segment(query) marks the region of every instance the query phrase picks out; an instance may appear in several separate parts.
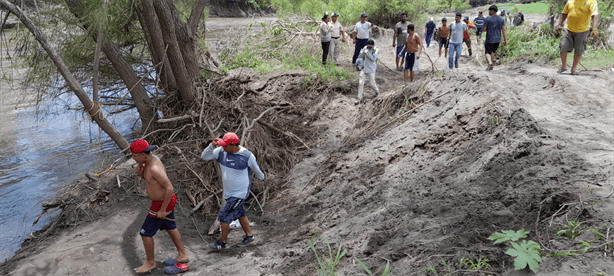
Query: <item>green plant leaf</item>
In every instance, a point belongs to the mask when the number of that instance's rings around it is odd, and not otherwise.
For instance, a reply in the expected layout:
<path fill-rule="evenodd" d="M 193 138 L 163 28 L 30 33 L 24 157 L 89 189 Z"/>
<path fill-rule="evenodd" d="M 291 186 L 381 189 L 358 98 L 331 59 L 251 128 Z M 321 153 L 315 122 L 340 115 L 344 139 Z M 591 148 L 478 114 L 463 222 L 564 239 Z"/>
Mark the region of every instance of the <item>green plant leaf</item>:
<path fill-rule="evenodd" d="M 372 272 L 368 269 L 364 263 L 357 258 L 355 258 L 359 263 L 359 265 L 369 274 L 367 275 L 372 275 Z"/>
<path fill-rule="evenodd" d="M 540 248 L 538 244 L 532 241 L 528 241 L 524 240 L 519 244 L 511 241 L 512 248 L 508 249 L 505 253 L 511 256 L 515 257 L 514 264 L 515 270 L 520 270 L 524 269 L 528 265 L 531 271 L 536 272 L 539 265 L 538 263 L 543 261 L 542 260 L 539 254 Z"/>
<path fill-rule="evenodd" d="M 385 268 L 382 274 L 382 276 L 387 276 L 390 272 L 391 270 L 390 265 L 390 261 L 387 261 L 386 267 Z"/>
<path fill-rule="evenodd" d="M 597 236 L 596 240 L 603 239 L 604 239 L 604 235 L 598 231 L 592 228 L 590 228 L 590 231 L 597 235 Z"/>
<path fill-rule="evenodd" d="M 496 232 L 492 234 L 492 235 L 488 237 L 489 240 L 493 240 L 495 245 L 496 244 L 501 243 L 507 241 L 517 241 L 522 238 L 526 238 L 528 233 L 530 233 L 529 231 L 525 231 L 523 227 L 522 229 L 517 231 L 509 230 L 503 230 L 502 233 Z"/>

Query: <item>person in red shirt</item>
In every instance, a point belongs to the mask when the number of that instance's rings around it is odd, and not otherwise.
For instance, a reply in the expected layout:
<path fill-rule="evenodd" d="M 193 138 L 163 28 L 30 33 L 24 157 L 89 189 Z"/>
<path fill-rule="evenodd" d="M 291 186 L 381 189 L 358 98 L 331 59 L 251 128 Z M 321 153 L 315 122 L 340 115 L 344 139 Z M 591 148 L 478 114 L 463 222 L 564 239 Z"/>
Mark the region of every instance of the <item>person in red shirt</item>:
<path fill-rule="evenodd" d="M 468 31 L 464 32 L 463 35 L 463 42 L 467 45 L 468 53 L 469 51 L 469 56 L 472 56 L 471 42 L 470 37 L 470 29 L 476 29 L 476 26 L 471 22 L 470 22 L 468 17 L 464 17 L 464 23 L 468 24 L 467 25 Z"/>

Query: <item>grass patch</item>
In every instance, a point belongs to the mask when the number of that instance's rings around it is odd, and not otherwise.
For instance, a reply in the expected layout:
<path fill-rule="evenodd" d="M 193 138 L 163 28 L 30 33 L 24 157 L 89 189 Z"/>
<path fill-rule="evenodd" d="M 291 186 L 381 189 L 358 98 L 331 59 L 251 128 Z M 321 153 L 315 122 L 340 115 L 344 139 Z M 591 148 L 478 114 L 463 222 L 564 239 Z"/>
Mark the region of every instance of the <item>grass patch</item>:
<path fill-rule="evenodd" d="M 506 63 L 514 61 L 520 58 L 535 60 L 542 60 L 560 66 L 560 52 L 559 48 L 560 38 L 553 36 L 553 32 L 550 25 L 545 24 L 540 28 L 525 26 L 512 28 L 507 31 L 508 45 L 504 47 L 500 47 L 502 55 L 502 61 Z M 597 69 L 607 67 L 614 64 L 614 49 L 608 49 L 590 44 L 591 39 L 589 37 L 589 42 L 580 62 L 582 66 L 578 69 Z M 570 67 L 573 60 L 573 53 L 568 56 L 567 62 Z"/>
<path fill-rule="evenodd" d="M 262 29 L 258 30 L 250 26 L 251 33 L 235 36 L 249 38 L 249 40 L 228 42 L 228 46 L 218 55 L 223 64 L 222 72 L 242 67 L 252 68 L 260 73 L 265 74 L 274 71 L 303 70 L 310 74 L 314 74 L 324 82 L 329 83 L 338 80 L 344 80 L 355 77 L 352 73 L 332 64 L 329 59 L 327 65 L 322 65 L 322 49 L 318 39 L 291 34 L 287 34 L 285 30 L 292 28 L 300 31 L 313 29 L 314 25 L 303 25 L 299 26 L 288 23 L 281 23 L 277 25 L 268 25 L 261 22 Z"/>
<path fill-rule="evenodd" d="M 506 11 L 510 11 L 514 14 L 517 14 L 518 10 L 522 10 L 524 14 L 544 14 L 542 15 L 548 14 L 549 4 L 543 1 L 533 3 L 525 4 L 516 4 L 510 3 L 500 4 L 496 4 L 499 10 L 505 9 Z"/>
<path fill-rule="evenodd" d="M 595 69 L 607 67 L 614 65 L 614 49 L 602 50 L 604 49 L 594 49 L 592 45 L 588 45 L 587 50 L 583 55 L 580 63 L 588 69 Z M 567 57 L 570 59 L 570 56 Z"/>

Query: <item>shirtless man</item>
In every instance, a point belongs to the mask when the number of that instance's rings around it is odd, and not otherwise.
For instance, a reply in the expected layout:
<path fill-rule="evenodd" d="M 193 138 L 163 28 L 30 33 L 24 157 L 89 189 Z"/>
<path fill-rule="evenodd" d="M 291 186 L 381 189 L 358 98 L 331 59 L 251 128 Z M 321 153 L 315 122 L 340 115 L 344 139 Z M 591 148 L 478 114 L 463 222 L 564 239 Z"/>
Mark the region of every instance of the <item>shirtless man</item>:
<path fill-rule="evenodd" d="M 134 269 L 136 273 L 144 273 L 149 272 L 156 267 L 154 256 L 154 242 L 153 237 L 158 230 L 167 230 L 177 249 L 179 256 L 175 259 L 170 259 L 165 262 L 166 267 L 165 272 L 169 274 L 175 274 L 187 271 L 189 258 L 185 251 L 179 231 L 177 230 L 174 218 L 174 209 L 176 201 L 176 197 L 173 191 L 173 187 L 166 173 L 164 166 L 158 157 L 149 154 L 157 146 L 151 146 L 144 140 L 136 140 L 130 147 L 134 159 L 138 165 L 135 172 L 146 180 L 146 189 L 148 196 L 152 201 L 149 213 L 144 222 L 140 232 L 143 242 L 147 259 L 146 263 L 139 267 Z"/>
<path fill-rule="evenodd" d="M 444 47 L 445 45 L 444 57 L 447 57 L 449 44 L 450 29 L 447 25 L 447 20 L 446 18 L 442 18 L 442 26 L 438 29 L 437 33 L 437 37 L 439 42 L 439 58 L 441 55 L 442 51 L 442 47 Z"/>

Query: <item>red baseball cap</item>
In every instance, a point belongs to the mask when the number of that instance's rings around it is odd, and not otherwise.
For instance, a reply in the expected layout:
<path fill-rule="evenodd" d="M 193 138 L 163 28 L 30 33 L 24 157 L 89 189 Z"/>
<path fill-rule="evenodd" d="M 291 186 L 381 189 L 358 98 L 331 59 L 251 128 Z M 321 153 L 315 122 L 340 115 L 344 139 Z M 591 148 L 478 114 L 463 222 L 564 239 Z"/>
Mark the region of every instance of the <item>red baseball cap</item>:
<path fill-rule="evenodd" d="M 230 144 L 238 145 L 239 141 L 239 137 L 234 133 L 230 132 L 224 135 L 223 139 L 217 141 L 217 144 L 221 146 L 226 146 Z"/>
<path fill-rule="evenodd" d="M 156 148 L 156 146 L 154 145 L 149 146 L 148 142 L 142 139 L 140 139 L 133 142 L 130 147 L 131 152 L 134 153 L 149 152 L 152 150 Z"/>

